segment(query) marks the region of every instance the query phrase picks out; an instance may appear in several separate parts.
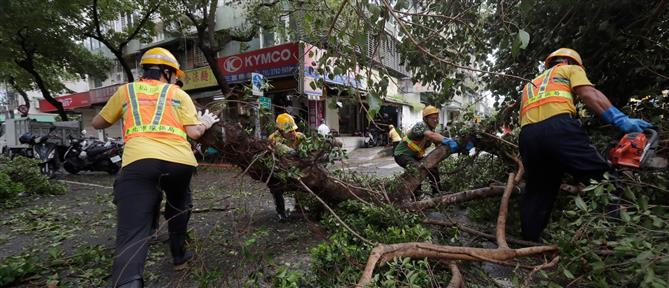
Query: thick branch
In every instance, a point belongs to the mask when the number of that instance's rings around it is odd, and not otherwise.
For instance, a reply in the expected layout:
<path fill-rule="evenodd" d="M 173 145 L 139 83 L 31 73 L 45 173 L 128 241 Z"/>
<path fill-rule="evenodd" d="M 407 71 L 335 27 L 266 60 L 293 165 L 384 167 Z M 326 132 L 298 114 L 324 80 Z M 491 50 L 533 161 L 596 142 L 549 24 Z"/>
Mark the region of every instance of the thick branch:
<path fill-rule="evenodd" d="M 371 280 L 375 268 L 378 262 L 382 264 L 396 257 L 410 257 L 416 259 L 430 258 L 431 259 L 455 260 L 478 261 L 505 261 L 521 257 L 557 251 L 557 246 L 545 246 L 531 247 L 516 249 L 506 249 L 500 248 L 494 249 L 490 249 L 467 247 L 444 246 L 430 243 L 420 242 L 411 242 L 398 244 L 380 245 L 374 248 L 371 253 L 366 266 L 356 287 L 366 287 Z"/>
<path fill-rule="evenodd" d="M 439 206 L 464 202 L 475 199 L 479 199 L 503 194 L 505 190 L 505 186 L 492 186 L 470 190 L 427 199 L 419 201 L 408 203 L 402 206 L 402 208 L 412 211 L 419 211 Z"/>
<path fill-rule="evenodd" d="M 498 247 L 504 249 L 509 248 L 506 239 L 505 233 L 506 221 L 508 210 L 508 206 L 510 195 L 514 187 L 514 173 L 510 173 L 508 178 L 507 183 L 502 199 L 500 203 L 500 207 L 498 215 L 496 230 L 496 236 Z"/>
<path fill-rule="evenodd" d="M 447 288 L 459 288 L 464 287 L 464 281 L 459 269 L 457 265 L 454 261 L 450 261 L 448 265 L 452 273 L 452 277 Z"/>

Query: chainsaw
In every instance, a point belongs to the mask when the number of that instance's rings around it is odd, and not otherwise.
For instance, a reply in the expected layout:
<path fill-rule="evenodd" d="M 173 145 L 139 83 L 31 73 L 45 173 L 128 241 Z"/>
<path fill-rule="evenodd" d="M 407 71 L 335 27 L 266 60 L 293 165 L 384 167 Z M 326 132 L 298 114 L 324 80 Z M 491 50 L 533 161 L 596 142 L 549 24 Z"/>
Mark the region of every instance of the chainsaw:
<path fill-rule="evenodd" d="M 667 166 L 667 160 L 660 157 L 655 157 L 656 149 L 658 145 L 658 133 L 652 129 L 647 129 L 642 132 L 638 132 L 628 133 L 623 136 L 618 143 L 611 147 L 608 151 L 608 158 L 614 166 L 622 168 L 644 169 L 645 168 L 656 168 L 660 169 Z"/>

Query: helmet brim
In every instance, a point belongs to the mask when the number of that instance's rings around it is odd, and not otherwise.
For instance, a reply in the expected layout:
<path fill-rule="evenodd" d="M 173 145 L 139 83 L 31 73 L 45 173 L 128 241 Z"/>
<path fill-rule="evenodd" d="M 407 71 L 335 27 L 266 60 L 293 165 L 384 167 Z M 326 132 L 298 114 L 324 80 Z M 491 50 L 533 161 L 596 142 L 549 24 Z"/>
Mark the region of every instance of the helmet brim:
<path fill-rule="evenodd" d="M 180 69 L 176 69 L 176 76 L 181 79 L 184 79 L 185 77 L 185 73 L 184 71 Z"/>

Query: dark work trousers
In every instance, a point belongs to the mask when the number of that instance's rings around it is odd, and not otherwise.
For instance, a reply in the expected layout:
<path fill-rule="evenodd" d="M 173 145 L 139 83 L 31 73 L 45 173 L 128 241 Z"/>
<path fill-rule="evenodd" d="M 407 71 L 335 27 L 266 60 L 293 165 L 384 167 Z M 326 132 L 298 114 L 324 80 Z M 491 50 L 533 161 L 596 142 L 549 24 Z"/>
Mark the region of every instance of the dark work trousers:
<path fill-rule="evenodd" d="M 392 142 L 392 148 L 393 146 L 392 150 L 393 156 L 394 154 L 395 148 L 398 146 L 401 141 L 394 141 L 396 142 Z"/>
<path fill-rule="evenodd" d="M 394 155 L 395 162 L 400 166 L 406 169 L 409 167 L 415 167 L 417 170 L 421 165 L 420 160 L 404 154 Z M 438 167 L 433 168 L 428 170 L 428 177 L 430 181 L 433 195 L 438 195 L 439 193 L 440 178 L 439 174 Z M 420 188 L 420 184 L 414 192 L 415 196 L 419 196 L 422 194 Z"/>
<path fill-rule="evenodd" d="M 189 185 L 195 167 L 156 159 L 142 159 L 123 167 L 114 185 L 114 202 L 117 207 L 117 223 L 116 250 L 112 270 L 112 288 L 134 280 L 141 279 L 148 250 L 148 243 L 157 212 L 163 189 L 167 200 L 165 210 L 165 216 L 168 221 L 168 231 L 172 234 L 185 234 L 187 230 L 188 216 L 187 208 Z"/>
<path fill-rule="evenodd" d="M 162 189 L 159 186 L 155 189 L 158 189 L 162 192 L 159 194 L 159 198 L 156 204 L 156 208 L 155 209 L 156 213 L 154 217 L 154 221 L 152 225 L 152 234 L 154 231 L 157 235 L 160 231 L 157 231 L 161 228 L 160 225 L 160 213 L 161 207 L 160 205 L 162 201 L 163 197 Z M 192 190 L 189 182 L 186 199 L 186 207 L 188 208 L 187 212 L 187 218 L 190 219 L 191 213 L 193 207 L 192 200 Z M 167 219 L 167 217 L 164 218 Z"/>
<path fill-rule="evenodd" d="M 548 224 L 555 200 L 560 188 L 561 181 L 565 172 L 569 173 L 581 182 L 588 183 L 589 179 L 601 180 L 604 173 L 611 168 L 598 152 L 589 137 L 581 127 L 581 120 L 574 119 L 568 114 L 560 114 L 535 124 L 528 124 L 521 129 L 519 144 L 520 153 L 525 170 L 526 188 L 521 200 L 521 222 L 522 236 L 527 240 L 538 241 L 542 231 Z"/>
<path fill-rule="evenodd" d="M 274 198 L 275 205 L 276 211 L 279 215 L 286 216 L 285 211 L 285 204 L 284 193 L 287 191 L 291 191 L 292 186 L 284 182 L 277 178 L 273 177 L 268 181 L 268 187 Z"/>

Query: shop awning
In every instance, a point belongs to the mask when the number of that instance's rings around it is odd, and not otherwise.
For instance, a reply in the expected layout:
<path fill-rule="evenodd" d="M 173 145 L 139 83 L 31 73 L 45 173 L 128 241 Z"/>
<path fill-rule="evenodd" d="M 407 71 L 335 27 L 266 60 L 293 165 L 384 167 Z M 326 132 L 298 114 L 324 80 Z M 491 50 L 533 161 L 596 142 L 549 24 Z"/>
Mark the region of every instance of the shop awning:
<path fill-rule="evenodd" d="M 418 102 L 411 102 L 406 100 L 403 96 L 399 95 L 387 95 L 383 100 L 390 103 L 400 104 L 403 105 L 410 106 L 413 111 L 418 111 L 422 110 L 425 106 L 425 104 Z"/>

